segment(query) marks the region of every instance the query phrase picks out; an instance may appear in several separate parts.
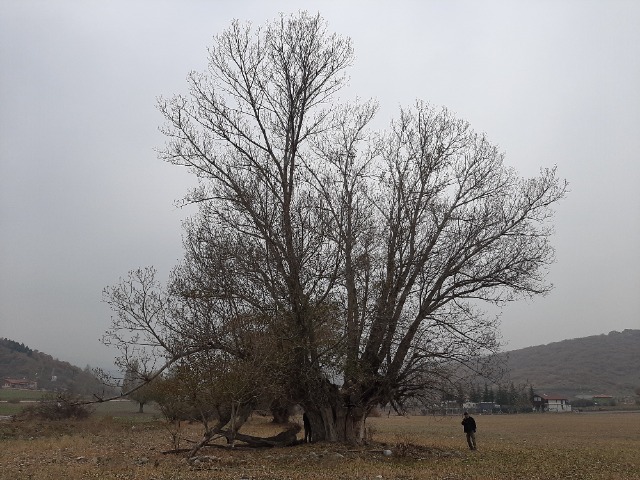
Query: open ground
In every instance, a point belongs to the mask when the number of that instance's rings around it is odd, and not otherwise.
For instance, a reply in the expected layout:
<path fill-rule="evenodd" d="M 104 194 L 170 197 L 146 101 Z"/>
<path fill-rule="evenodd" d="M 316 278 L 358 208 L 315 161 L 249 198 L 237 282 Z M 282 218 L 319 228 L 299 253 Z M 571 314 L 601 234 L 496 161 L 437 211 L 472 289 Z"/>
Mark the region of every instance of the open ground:
<path fill-rule="evenodd" d="M 461 479 L 640 479 L 640 413 L 525 414 L 476 416 L 478 427 L 478 451 L 467 451 L 459 417 L 413 416 L 401 417 L 395 416 L 370 418 L 367 422 L 369 445 L 359 448 L 322 443 L 270 449 L 228 448 L 222 444 L 201 451 L 195 459 L 187 460 L 185 454 L 167 454 L 175 445 L 172 440 L 177 427 L 168 425 L 151 409 L 143 415 L 134 413 L 137 407 L 133 402 L 117 402 L 100 406 L 90 419 L 82 421 L 54 422 L 0 422 L 0 479 L 36 478 L 40 480 L 68 478 L 133 479 L 193 479 L 208 478 L 240 480 L 283 479 Z M 253 416 L 242 432 L 266 436 L 276 433 L 277 428 L 265 417 Z M 201 432 L 197 425 L 181 424 L 179 448 L 188 448 Z M 391 450 L 391 455 L 383 455 L 385 449 Z"/>

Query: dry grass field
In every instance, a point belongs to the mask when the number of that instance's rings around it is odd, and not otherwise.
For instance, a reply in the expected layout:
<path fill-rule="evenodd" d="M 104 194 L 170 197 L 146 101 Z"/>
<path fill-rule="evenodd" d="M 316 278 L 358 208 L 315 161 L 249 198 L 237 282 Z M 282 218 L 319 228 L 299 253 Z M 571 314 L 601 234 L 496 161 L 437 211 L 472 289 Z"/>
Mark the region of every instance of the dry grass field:
<path fill-rule="evenodd" d="M 162 453 L 172 448 L 171 437 L 172 430 L 152 413 L 134 414 L 135 405 L 125 404 L 104 407 L 88 420 L 62 423 L 32 422 L 0 422 L 0 478 L 5 479 L 198 479 L 260 480 L 265 479 L 442 479 L 640 479 L 640 413 L 541 414 L 478 416 L 478 451 L 467 451 L 459 417 L 382 417 L 368 419 L 370 446 L 358 448 L 327 444 L 302 445 L 288 448 L 264 449 L 213 447 L 203 450 L 195 460 L 188 461 L 184 455 Z M 243 432 L 267 436 L 276 433 L 268 418 L 253 417 Z M 181 434 L 194 441 L 201 431 L 195 426 L 182 425 Z M 386 448 L 392 451 L 392 456 L 384 456 L 381 451 Z M 189 447 L 188 439 L 182 439 L 180 447 Z M 119 412 L 125 405 L 129 412 Z"/>

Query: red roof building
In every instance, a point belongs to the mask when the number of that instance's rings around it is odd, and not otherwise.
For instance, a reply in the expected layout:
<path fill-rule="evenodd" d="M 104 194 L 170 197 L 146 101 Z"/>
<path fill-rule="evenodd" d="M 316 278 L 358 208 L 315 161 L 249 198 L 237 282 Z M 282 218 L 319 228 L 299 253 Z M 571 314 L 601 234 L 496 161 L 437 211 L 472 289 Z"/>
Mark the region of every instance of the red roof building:
<path fill-rule="evenodd" d="M 16 389 L 20 389 L 37 390 L 37 381 L 33 381 L 25 379 L 4 378 L 3 388 Z"/>

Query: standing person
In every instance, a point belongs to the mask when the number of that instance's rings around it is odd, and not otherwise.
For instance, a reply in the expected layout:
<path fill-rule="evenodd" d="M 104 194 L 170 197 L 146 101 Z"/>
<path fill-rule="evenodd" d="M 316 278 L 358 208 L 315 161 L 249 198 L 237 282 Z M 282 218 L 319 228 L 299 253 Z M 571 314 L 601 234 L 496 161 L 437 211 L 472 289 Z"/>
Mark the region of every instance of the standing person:
<path fill-rule="evenodd" d="M 304 437 L 304 442 L 307 443 L 311 443 L 312 441 L 312 435 L 311 424 L 306 412 L 304 412 L 303 415 Z"/>
<path fill-rule="evenodd" d="M 472 450 L 476 450 L 476 439 L 475 441 L 476 423 L 474 418 L 469 415 L 468 412 L 464 412 L 464 417 L 461 423 L 463 426 L 469 448 Z"/>

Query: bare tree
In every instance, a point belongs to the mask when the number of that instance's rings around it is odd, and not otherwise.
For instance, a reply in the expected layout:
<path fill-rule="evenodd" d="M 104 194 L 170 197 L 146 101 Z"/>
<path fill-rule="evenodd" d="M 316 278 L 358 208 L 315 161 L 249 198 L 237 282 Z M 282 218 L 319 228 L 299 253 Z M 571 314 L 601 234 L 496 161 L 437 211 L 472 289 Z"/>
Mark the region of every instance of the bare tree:
<path fill-rule="evenodd" d="M 481 307 L 487 302 L 497 305 L 550 291 L 544 276 L 555 255 L 550 243 L 552 206 L 566 194 L 566 184 L 557 178 L 555 169 L 543 169 L 538 177 L 524 179 L 503 164 L 503 154 L 462 120 L 422 102 L 402 111 L 386 132 L 376 133 L 369 128 L 378 107 L 372 102 L 339 105 L 334 96 L 344 85 L 353 54 L 349 40 L 327 32 L 323 19 L 303 13 L 281 18 L 256 30 L 236 22 L 213 41 L 207 72 L 189 75 L 189 95 L 160 100 L 168 142 L 160 156 L 167 161 L 192 169 L 201 183 L 185 200 L 200 204 L 200 214 L 187 225 L 185 262 L 176 268 L 170 284 L 174 322 L 152 341 L 172 358 L 205 348 L 230 350 L 229 327 L 239 318 L 251 320 L 278 355 L 282 389 L 306 410 L 316 440 L 361 442 L 365 418 L 374 406 L 391 404 L 400 407 L 405 399 L 437 385 L 461 364 L 479 371 L 486 355 L 498 350 L 497 318 L 485 315 Z"/>
<path fill-rule="evenodd" d="M 121 353 L 115 362 L 126 372 L 122 395 L 141 402 L 150 398 L 158 402 L 167 419 L 174 421 L 185 419 L 199 421 L 204 427 L 203 439 L 190 451 L 194 454 L 214 437 L 224 437 L 233 445 L 239 429 L 260 400 L 283 397 L 281 375 L 285 359 L 272 344 L 273 320 L 269 319 L 270 326 L 267 330 L 265 315 L 242 313 L 227 304 L 227 299 L 209 284 L 200 270 L 188 276 L 187 260 L 184 265 L 177 267 L 169 289 L 165 289 L 157 282 L 155 269 L 150 268 L 134 270 L 116 285 L 105 289 L 104 298 L 117 315 L 112 319 L 112 328 L 103 337 L 103 343 L 116 346 Z M 244 435 L 244 441 L 250 442 L 252 438 Z M 190 281 L 191 277 L 195 279 L 198 286 Z"/>
<path fill-rule="evenodd" d="M 138 413 L 144 413 L 144 405 L 154 400 L 154 393 L 152 384 L 146 380 L 152 376 L 149 372 L 145 372 L 141 371 L 139 363 L 134 360 L 127 367 L 124 376 L 121 389 L 125 392 L 131 392 L 128 396 L 129 399 L 138 403 Z"/>

